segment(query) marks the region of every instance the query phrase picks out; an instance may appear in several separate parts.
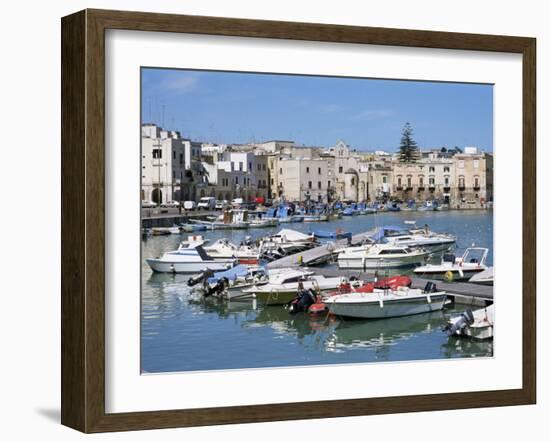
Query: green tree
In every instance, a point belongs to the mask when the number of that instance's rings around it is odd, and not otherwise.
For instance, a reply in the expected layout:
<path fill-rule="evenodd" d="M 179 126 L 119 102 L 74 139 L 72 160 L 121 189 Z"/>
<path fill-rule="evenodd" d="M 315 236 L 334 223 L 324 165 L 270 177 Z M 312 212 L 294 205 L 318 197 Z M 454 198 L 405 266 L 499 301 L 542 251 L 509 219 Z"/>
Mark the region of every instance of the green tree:
<path fill-rule="evenodd" d="M 408 121 L 403 128 L 401 140 L 399 150 L 399 162 L 416 162 L 419 157 L 419 152 L 417 144 L 412 137 L 413 133 L 412 127 Z"/>

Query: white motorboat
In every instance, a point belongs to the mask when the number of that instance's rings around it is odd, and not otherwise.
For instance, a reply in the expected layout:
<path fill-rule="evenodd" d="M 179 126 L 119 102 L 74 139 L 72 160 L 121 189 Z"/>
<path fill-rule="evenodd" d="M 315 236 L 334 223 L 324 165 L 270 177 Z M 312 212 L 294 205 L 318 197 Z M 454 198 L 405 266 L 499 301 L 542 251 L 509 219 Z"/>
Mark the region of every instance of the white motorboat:
<path fill-rule="evenodd" d="M 444 254 L 440 264 L 427 264 L 414 269 L 414 274 L 435 278 L 444 279 L 449 281 L 464 280 L 470 279 L 474 274 L 479 273 L 487 269 L 486 263 L 488 252 L 488 248 L 472 247 L 466 249 L 464 253 L 461 257 L 457 257 L 453 254 Z"/>
<path fill-rule="evenodd" d="M 155 235 L 179 234 L 183 232 L 182 228 L 179 226 L 173 226 L 171 227 L 153 227 L 152 230 L 152 234 Z"/>
<path fill-rule="evenodd" d="M 154 272 L 173 273 L 197 273 L 209 269 L 214 271 L 227 269 L 234 266 L 238 260 L 234 258 L 226 258 L 216 259 L 209 256 L 204 250 L 203 245 L 207 242 L 200 236 L 195 236 L 186 241 L 182 241 L 177 250 L 164 253 L 162 257 L 145 259 Z"/>
<path fill-rule="evenodd" d="M 449 319 L 445 329 L 449 336 L 464 336 L 479 340 L 493 339 L 494 329 L 494 303 L 489 306 L 475 311 L 468 310 L 459 315 Z"/>
<path fill-rule="evenodd" d="M 277 227 L 280 221 L 276 218 L 257 218 L 255 219 L 251 219 L 249 222 L 249 226 L 252 228 L 262 228 Z"/>
<path fill-rule="evenodd" d="M 334 290 L 347 281 L 347 278 L 342 276 L 334 277 L 325 277 L 321 275 L 315 275 L 312 271 L 287 269 L 286 271 L 278 273 L 270 277 L 269 283 L 259 286 L 255 286 L 242 290 L 244 296 L 250 296 L 261 302 L 272 305 L 279 305 L 286 304 L 294 299 L 298 291 L 300 284 L 306 289 L 311 289 L 318 292 L 330 290 Z"/>
<path fill-rule="evenodd" d="M 391 226 L 379 228 L 373 239 L 397 246 L 421 247 L 433 253 L 443 252 L 452 248 L 456 242 L 456 237 L 452 235 L 437 233 L 429 230 L 428 227 L 424 228 L 413 228 L 409 229 Z"/>
<path fill-rule="evenodd" d="M 422 264 L 427 258 L 430 252 L 421 248 L 412 248 L 404 246 L 397 246 L 390 244 L 368 244 L 364 245 L 344 248 L 338 255 L 338 266 L 342 269 L 378 269 L 391 268 L 410 267 Z"/>
<path fill-rule="evenodd" d="M 276 249 L 282 249 L 286 254 L 293 253 L 304 250 L 313 246 L 316 241 L 315 236 L 311 234 L 306 234 L 290 229 L 283 229 L 275 234 L 265 238 L 261 241 L 260 250 L 263 252 Z"/>
<path fill-rule="evenodd" d="M 376 319 L 405 316 L 441 310 L 446 302 L 446 292 L 437 290 L 433 283 L 428 283 L 425 290 L 400 287 L 395 290 L 384 290 L 376 289 L 370 293 L 354 293 L 330 296 L 323 301 L 331 313 L 339 316 L 369 319 Z"/>
<path fill-rule="evenodd" d="M 492 266 L 487 268 L 487 269 L 473 275 L 469 280 L 469 282 L 485 285 L 491 285 L 491 287 L 494 283 L 494 266 L 493 268 Z"/>
<path fill-rule="evenodd" d="M 258 264 L 260 257 L 260 253 L 258 248 L 249 243 L 246 243 L 238 245 L 233 244 L 229 240 L 222 238 L 213 243 L 212 245 L 203 247 L 204 251 L 211 257 L 215 259 L 223 259 L 236 258 L 240 264 Z"/>

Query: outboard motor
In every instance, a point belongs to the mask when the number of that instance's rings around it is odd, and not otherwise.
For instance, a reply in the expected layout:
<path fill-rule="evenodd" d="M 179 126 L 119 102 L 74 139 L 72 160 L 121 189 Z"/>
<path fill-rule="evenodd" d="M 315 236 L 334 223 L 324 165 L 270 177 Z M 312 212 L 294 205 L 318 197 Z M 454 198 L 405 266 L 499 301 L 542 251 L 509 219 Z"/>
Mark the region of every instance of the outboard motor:
<path fill-rule="evenodd" d="M 228 284 L 228 282 L 227 278 L 223 277 L 217 283 L 212 286 L 205 287 L 203 295 L 205 297 L 207 297 L 215 295 L 219 295 L 224 291 Z"/>
<path fill-rule="evenodd" d="M 460 315 L 459 319 L 452 323 L 447 324 L 442 330 L 446 331 L 448 336 L 456 335 L 460 334 L 463 329 L 469 326 L 474 323 L 474 318 L 473 314 L 471 310 L 467 310 Z"/>
<path fill-rule="evenodd" d="M 435 283 L 433 282 L 427 282 L 425 287 L 424 289 L 424 293 L 433 293 L 437 292 L 437 288 Z"/>
<path fill-rule="evenodd" d="M 204 271 L 195 276 L 190 277 L 187 282 L 188 287 L 192 287 L 201 282 L 205 280 L 205 277 L 206 271 Z"/>
<path fill-rule="evenodd" d="M 315 293 L 310 289 L 300 291 L 297 295 L 291 302 L 289 306 L 289 314 L 295 314 L 299 312 L 304 312 L 308 310 L 310 306 L 316 303 L 317 299 Z"/>

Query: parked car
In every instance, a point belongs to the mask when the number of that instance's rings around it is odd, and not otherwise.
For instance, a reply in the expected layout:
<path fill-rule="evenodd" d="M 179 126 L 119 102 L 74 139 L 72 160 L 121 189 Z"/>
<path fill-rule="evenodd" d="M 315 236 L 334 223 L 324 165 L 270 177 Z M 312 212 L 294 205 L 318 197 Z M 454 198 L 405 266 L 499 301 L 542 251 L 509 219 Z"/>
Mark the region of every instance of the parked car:
<path fill-rule="evenodd" d="M 186 210 L 195 210 L 197 206 L 196 202 L 194 201 L 185 201 L 183 204 L 183 208 Z"/>
<path fill-rule="evenodd" d="M 167 201 L 169 202 L 162 203 L 160 207 L 165 208 L 179 208 L 180 204 L 179 202 L 175 201 Z"/>
<path fill-rule="evenodd" d="M 157 206 L 158 205 L 154 202 L 149 200 L 142 200 L 141 203 L 141 207 L 144 208 L 156 208 Z"/>
<path fill-rule="evenodd" d="M 214 210 L 216 205 L 216 201 L 214 197 L 201 197 L 197 205 L 197 209 L 212 210 Z"/>
<path fill-rule="evenodd" d="M 236 207 L 240 207 L 244 202 L 243 198 L 234 198 L 231 203 L 232 206 Z"/>
<path fill-rule="evenodd" d="M 218 210 L 222 210 L 226 208 L 229 204 L 228 200 L 217 200 L 215 205 L 215 209 Z"/>

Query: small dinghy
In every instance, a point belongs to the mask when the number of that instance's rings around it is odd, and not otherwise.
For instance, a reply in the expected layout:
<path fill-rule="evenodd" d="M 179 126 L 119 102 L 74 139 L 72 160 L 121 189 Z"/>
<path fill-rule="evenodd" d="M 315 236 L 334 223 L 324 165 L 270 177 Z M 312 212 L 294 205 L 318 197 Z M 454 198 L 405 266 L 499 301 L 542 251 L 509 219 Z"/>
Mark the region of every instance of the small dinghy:
<path fill-rule="evenodd" d="M 494 317 L 494 304 L 474 311 L 468 310 L 459 315 L 449 319 L 443 330 L 447 332 L 448 336 L 464 336 L 479 340 L 493 339 Z"/>

